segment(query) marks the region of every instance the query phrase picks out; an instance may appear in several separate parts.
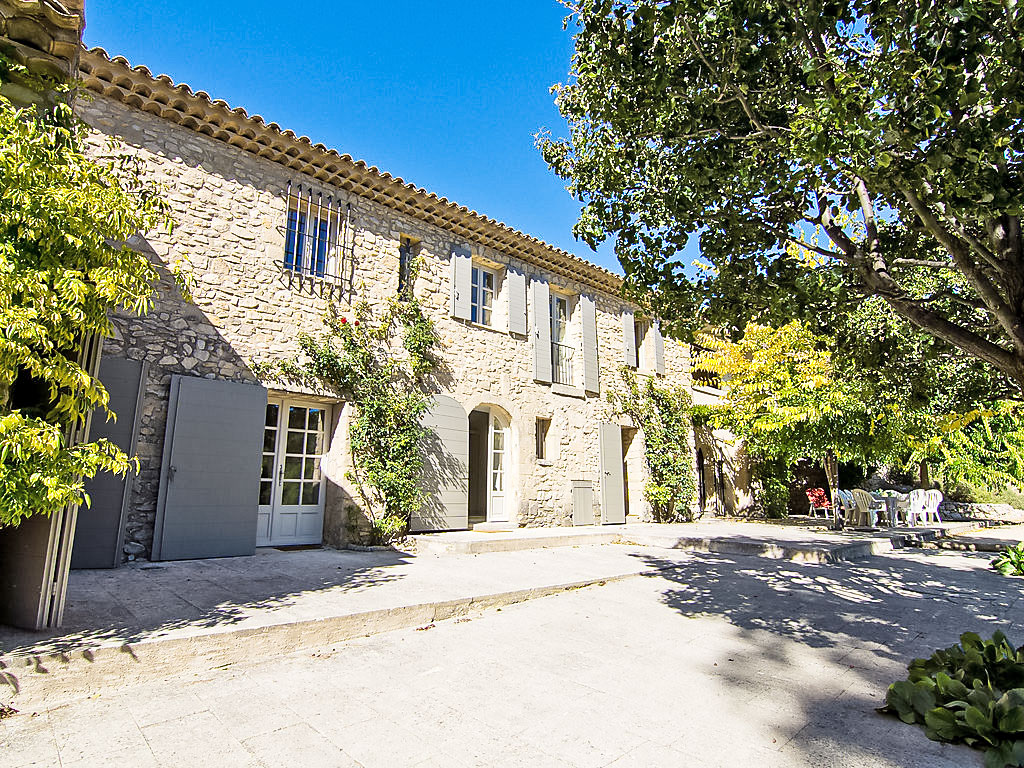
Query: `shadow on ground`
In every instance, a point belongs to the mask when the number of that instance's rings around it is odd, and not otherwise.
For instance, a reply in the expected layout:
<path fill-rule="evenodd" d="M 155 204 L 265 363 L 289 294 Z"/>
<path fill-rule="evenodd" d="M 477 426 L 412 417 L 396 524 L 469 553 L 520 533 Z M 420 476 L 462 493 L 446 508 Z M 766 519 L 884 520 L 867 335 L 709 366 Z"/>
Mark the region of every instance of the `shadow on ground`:
<path fill-rule="evenodd" d="M 58 654 L 76 648 L 117 643 L 123 644 L 174 633 L 176 629 L 209 630 L 240 624 L 258 615 L 258 621 L 266 623 L 312 617 L 311 611 L 327 611 L 334 596 L 341 600 L 354 593 L 402 578 L 399 567 L 408 563 L 413 556 L 397 551 L 354 552 L 324 549 L 288 552 L 267 548 L 252 556 L 139 564 L 111 570 L 78 570 L 71 573 L 63 626 L 60 630 L 33 632 L 0 625 L 0 654 Z"/>
<path fill-rule="evenodd" d="M 761 695 L 779 709 L 799 713 L 772 735 L 766 765 L 787 753 L 800 755 L 799 764 L 822 766 L 981 766 L 981 754 L 963 747 L 930 743 L 921 730 L 874 712 L 883 703 L 887 685 L 905 675 L 909 661 L 955 643 L 962 632 L 970 630 L 986 636 L 1001 628 L 1015 644 L 1024 644 L 1024 581 L 1005 578 L 986 568 L 992 556 L 915 551 L 832 565 L 795 564 L 782 561 L 724 556 L 702 558 L 699 567 L 665 570 L 657 577 L 668 583 L 661 593 L 662 603 L 686 617 L 718 617 L 736 629 L 730 651 L 704 665 L 704 673 L 716 677 L 742 702 Z M 637 556 L 650 566 L 668 565 L 655 555 L 640 552 Z"/>

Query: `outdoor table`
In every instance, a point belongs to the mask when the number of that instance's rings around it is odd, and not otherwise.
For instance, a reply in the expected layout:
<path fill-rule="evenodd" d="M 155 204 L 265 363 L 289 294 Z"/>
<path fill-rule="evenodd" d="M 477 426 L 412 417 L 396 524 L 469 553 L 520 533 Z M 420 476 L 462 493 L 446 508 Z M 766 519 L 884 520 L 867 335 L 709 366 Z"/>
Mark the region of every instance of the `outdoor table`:
<path fill-rule="evenodd" d="M 873 493 L 871 495 L 876 501 L 883 502 L 885 506 L 885 514 L 890 527 L 895 526 L 897 521 L 897 510 L 898 498 L 892 495 Z"/>

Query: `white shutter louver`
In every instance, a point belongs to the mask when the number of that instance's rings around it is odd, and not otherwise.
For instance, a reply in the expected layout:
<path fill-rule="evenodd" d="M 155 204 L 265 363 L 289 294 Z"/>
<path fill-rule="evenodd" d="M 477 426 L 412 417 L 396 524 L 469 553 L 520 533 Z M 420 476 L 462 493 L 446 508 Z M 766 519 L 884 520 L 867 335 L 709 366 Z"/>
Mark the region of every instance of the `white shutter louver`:
<path fill-rule="evenodd" d="M 636 342 L 636 337 L 635 320 L 633 312 L 628 309 L 624 309 L 622 313 L 623 349 L 623 361 L 626 366 L 634 369 L 638 367 L 638 360 Z"/>
<path fill-rule="evenodd" d="M 461 245 L 453 245 L 450 265 L 451 299 L 451 313 L 453 317 L 469 321 L 471 317 L 471 300 L 472 264 L 471 252 L 468 247 Z"/>
<path fill-rule="evenodd" d="M 534 375 L 535 381 L 550 383 L 552 379 L 552 370 L 550 308 L 550 296 L 548 283 L 541 278 L 532 278 L 531 283 L 531 297 L 533 308 Z"/>
<path fill-rule="evenodd" d="M 527 304 L 527 287 L 526 274 L 510 266 L 506 273 L 509 301 L 508 305 L 509 311 L 508 331 L 513 334 L 526 335 L 528 331 Z"/>
<path fill-rule="evenodd" d="M 593 297 L 586 295 L 580 296 L 582 327 L 583 357 L 583 375 L 584 389 L 588 392 L 596 393 L 600 391 L 599 372 L 598 339 L 596 317 L 596 304 Z"/>
<path fill-rule="evenodd" d="M 653 335 L 655 364 L 654 367 L 656 375 L 664 375 L 665 369 L 664 339 L 660 331 L 659 323 L 656 320 L 652 322 L 651 331 Z"/>

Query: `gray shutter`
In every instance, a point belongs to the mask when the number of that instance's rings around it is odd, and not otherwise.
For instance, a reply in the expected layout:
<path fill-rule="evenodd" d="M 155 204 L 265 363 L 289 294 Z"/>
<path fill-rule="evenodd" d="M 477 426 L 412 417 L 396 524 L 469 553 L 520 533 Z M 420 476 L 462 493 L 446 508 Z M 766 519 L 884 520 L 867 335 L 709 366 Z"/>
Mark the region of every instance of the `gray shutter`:
<path fill-rule="evenodd" d="M 665 371 L 665 365 L 664 340 L 660 331 L 659 321 L 653 320 L 651 327 L 651 332 L 653 335 L 655 363 L 654 365 L 655 373 L 659 375 L 664 375 Z"/>
<path fill-rule="evenodd" d="M 629 309 L 624 309 L 622 313 L 623 349 L 623 361 L 626 366 L 634 369 L 638 367 L 638 360 L 636 342 L 636 334 L 634 313 Z"/>
<path fill-rule="evenodd" d="M 596 305 L 593 297 L 586 295 L 581 295 L 580 299 L 581 309 L 583 353 L 583 375 L 584 389 L 588 392 L 596 393 L 600 391 L 599 376 L 598 336 L 597 331 Z"/>
<path fill-rule="evenodd" d="M 552 357 L 550 311 L 550 296 L 548 283 L 541 278 L 532 278 L 531 285 L 533 312 L 534 364 L 534 380 L 548 383 L 552 382 Z"/>
<path fill-rule="evenodd" d="M 452 295 L 451 313 L 453 317 L 465 320 L 471 320 L 471 294 L 472 272 L 472 259 L 470 251 L 466 246 L 458 245 L 453 245 L 450 268 L 450 276 Z"/>
<path fill-rule="evenodd" d="M 251 555 L 255 548 L 264 425 L 266 417 L 267 390 L 257 385 L 174 375 L 172 379 L 157 508 L 152 560 L 161 560 Z"/>
<path fill-rule="evenodd" d="M 469 457 L 469 427 L 467 415 L 459 402 L 447 395 L 435 395 L 421 423 L 428 430 L 421 444 L 424 462 L 421 483 L 424 501 L 420 510 L 410 517 L 410 531 L 428 531 L 462 529 L 468 528 Z"/>
<path fill-rule="evenodd" d="M 621 428 L 617 423 L 599 423 L 600 466 L 602 474 L 601 484 L 602 523 L 607 524 L 625 523 L 625 493 Z"/>
<path fill-rule="evenodd" d="M 79 508 L 71 561 L 71 568 L 114 568 L 121 564 L 124 521 L 134 483 L 134 475 L 120 476 L 107 472 L 101 472 L 85 483 L 85 490 L 90 498 L 90 505 Z M 105 420 L 101 411 L 95 413 L 91 422 L 90 439 L 107 438 L 130 456 L 134 456 L 138 434 L 142 387 L 148 366 L 143 362 L 108 356 L 103 356 L 98 375 L 109 394 L 109 407 L 117 416 L 116 420 Z"/>
<path fill-rule="evenodd" d="M 506 273 L 509 300 L 508 304 L 509 310 L 509 333 L 522 335 L 526 336 L 528 329 L 527 306 L 527 286 L 525 273 L 509 266 Z"/>

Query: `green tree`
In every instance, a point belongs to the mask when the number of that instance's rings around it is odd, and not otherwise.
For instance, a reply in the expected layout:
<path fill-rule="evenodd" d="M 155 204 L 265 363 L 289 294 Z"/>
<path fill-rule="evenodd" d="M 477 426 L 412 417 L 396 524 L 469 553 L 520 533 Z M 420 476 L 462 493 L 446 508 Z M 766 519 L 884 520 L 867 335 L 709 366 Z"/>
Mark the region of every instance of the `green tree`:
<path fill-rule="evenodd" d="M 101 470 L 123 473 L 133 464 L 126 455 L 105 439 L 72 445 L 68 437 L 93 409 L 106 407 L 109 398 L 101 383 L 75 361 L 83 339 L 111 333 L 108 311 L 116 307 L 142 313 L 148 308 L 156 273 L 146 257 L 124 244 L 133 234 L 151 229 L 165 218 L 165 209 L 158 196 L 138 179 L 130 163 L 112 148 L 110 156 L 99 158 L 85 151 L 86 128 L 74 115 L 68 101 L 71 93 L 53 83 L 34 82 L 39 89 L 57 89 L 56 105 L 19 107 L 0 94 L 0 526 L 14 526 L 31 514 L 49 514 L 67 505 L 84 502 L 83 480 Z M 0 88 L 14 76 L 23 83 L 32 78 L 12 62 L 0 59 Z"/>
<path fill-rule="evenodd" d="M 612 235 L 630 287 L 638 297 L 653 287 L 655 308 L 681 337 L 707 324 L 741 329 L 753 310 L 799 318 L 809 305 L 836 306 L 874 295 L 905 321 L 996 369 L 1019 388 L 1024 386 L 1024 257 L 1020 225 L 1024 186 L 1024 65 L 1020 5 L 997 0 L 934 4 L 902 0 L 678 2 L 659 0 L 579 0 L 571 4 L 576 48 L 568 83 L 556 87 L 558 107 L 571 125 L 568 139 L 538 138 L 544 157 L 584 204 L 575 232 L 591 246 Z M 690 237 L 698 236 L 704 266 L 693 269 L 679 258 Z M 795 244 L 815 258 L 798 257 L 787 249 Z"/>

